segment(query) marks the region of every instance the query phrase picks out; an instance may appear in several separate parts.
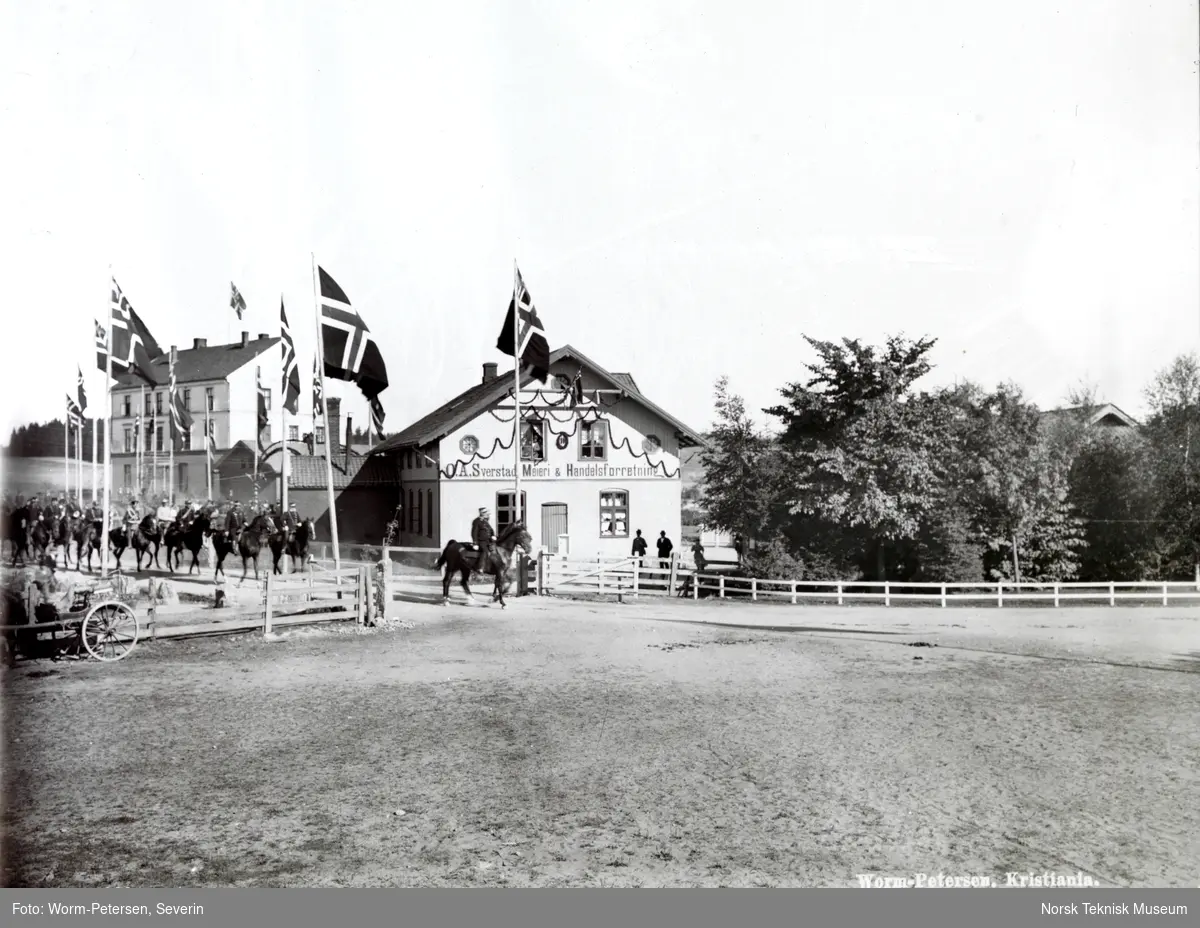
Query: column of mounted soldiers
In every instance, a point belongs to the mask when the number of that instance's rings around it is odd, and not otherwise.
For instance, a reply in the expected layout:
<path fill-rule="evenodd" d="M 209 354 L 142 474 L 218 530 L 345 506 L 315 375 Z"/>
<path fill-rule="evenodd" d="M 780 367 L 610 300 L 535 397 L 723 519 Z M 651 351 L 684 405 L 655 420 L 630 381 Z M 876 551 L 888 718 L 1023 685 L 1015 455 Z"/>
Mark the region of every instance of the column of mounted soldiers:
<path fill-rule="evenodd" d="M 253 501 L 244 505 L 239 500 L 221 501 L 187 499 L 181 507 L 172 507 L 164 496 L 159 507 L 153 510 L 134 499 L 113 506 L 110 513 L 112 533 L 122 532 L 128 537 L 135 527 L 153 525 L 164 535 L 172 530 L 187 532 L 199 516 L 205 515 L 211 531 L 224 531 L 234 544 L 242 530 L 260 514 L 267 517 L 273 530 L 279 528 L 286 532 L 285 542 L 290 544 L 302 520 L 293 501 L 282 514 L 276 505 Z M 0 502 L 0 517 L 3 521 L 3 539 L 10 543 L 9 555 L 13 564 L 29 552 L 30 543 L 41 531 L 49 543 L 60 543 L 64 539 L 77 540 L 90 527 L 98 538 L 102 530 L 103 508 L 97 501 L 84 506 L 76 494 L 35 493 L 27 498 L 20 494 L 5 494 Z"/>

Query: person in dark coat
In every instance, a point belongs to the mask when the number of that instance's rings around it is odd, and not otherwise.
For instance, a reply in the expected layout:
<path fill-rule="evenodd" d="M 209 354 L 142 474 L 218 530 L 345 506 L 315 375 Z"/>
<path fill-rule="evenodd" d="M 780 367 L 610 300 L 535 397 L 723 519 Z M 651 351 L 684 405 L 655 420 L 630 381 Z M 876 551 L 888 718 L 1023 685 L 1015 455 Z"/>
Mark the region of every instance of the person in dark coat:
<path fill-rule="evenodd" d="M 666 534 L 665 530 L 662 530 L 656 543 L 658 556 L 661 562 L 660 566 L 664 569 L 669 569 L 671 553 L 673 549 L 673 544 Z"/>
<path fill-rule="evenodd" d="M 631 555 L 640 559 L 645 557 L 647 549 L 647 543 L 640 529 L 638 529 L 632 543 Z"/>
<path fill-rule="evenodd" d="M 226 517 L 225 528 L 231 540 L 235 538 L 239 534 L 244 523 L 244 516 L 241 507 L 240 501 L 235 500 Z"/>
<path fill-rule="evenodd" d="M 495 532 L 490 522 L 490 511 L 485 507 L 481 507 L 476 518 L 473 522 L 471 528 L 472 543 L 477 547 L 480 553 L 476 565 L 476 572 L 489 563 L 494 546 Z"/>

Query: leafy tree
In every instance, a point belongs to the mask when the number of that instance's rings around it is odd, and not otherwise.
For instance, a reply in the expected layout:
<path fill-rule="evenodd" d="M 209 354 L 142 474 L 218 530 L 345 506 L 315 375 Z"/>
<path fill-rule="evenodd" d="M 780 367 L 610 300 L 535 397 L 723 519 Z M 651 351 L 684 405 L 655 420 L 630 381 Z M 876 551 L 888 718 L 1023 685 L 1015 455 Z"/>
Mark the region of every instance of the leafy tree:
<path fill-rule="evenodd" d="M 708 437 L 709 445 L 700 453 L 705 475 L 700 500 L 712 526 L 739 533 L 748 539 L 764 537 L 772 520 L 777 501 L 776 489 L 779 472 L 778 455 L 769 437 L 759 430 L 748 415 L 742 397 L 729 393 L 727 377 L 720 377 L 715 386 L 717 421 Z"/>
<path fill-rule="evenodd" d="M 874 574 L 881 579 L 887 575 L 887 550 L 898 542 L 916 539 L 924 520 L 938 503 L 942 481 L 937 430 L 927 428 L 928 402 L 912 397 L 911 386 L 932 367 L 926 356 L 935 343 L 933 339 L 911 340 L 898 335 L 889 339 L 881 352 L 850 338 L 837 343 L 804 338 L 817 353 L 819 362 L 805 367 L 814 375 L 804 383 L 790 383 L 780 391 L 786 402 L 764 410 L 784 422 L 783 442 L 789 474 L 787 501 L 793 514 L 810 516 L 850 531 L 873 550 Z"/>

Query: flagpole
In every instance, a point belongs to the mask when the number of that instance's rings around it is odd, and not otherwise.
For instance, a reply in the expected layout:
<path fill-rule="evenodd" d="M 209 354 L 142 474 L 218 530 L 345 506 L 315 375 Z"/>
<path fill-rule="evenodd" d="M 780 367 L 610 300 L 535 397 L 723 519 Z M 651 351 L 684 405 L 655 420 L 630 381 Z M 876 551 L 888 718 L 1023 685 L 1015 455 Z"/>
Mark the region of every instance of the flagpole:
<path fill-rule="evenodd" d="M 320 303 L 320 291 L 314 253 L 310 253 L 312 264 L 314 291 L 314 303 L 317 332 L 317 348 L 318 368 L 320 376 L 322 400 L 322 418 L 325 435 L 325 448 L 328 502 L 335 569 L 340 569 L 340 558 L 335 498 L 333 488 L 331 449 L 334 437 L 329 432 L 328 403 L 329 399 L 326 388 L 324 372 L 324 353 Z"/>
<path fill-rule="evenodd" d="M 143 472 L 145 456 L 144 450 L 145 438 L 145 390 L 144 385 L 140 385 L 139 402 L 137 424 L 137 460 L 136 491 L 139 498 L 143 494 L 144 480 Z"/>
<path fill-rule="evenodd" d="M 83 458 L 82 449 L 83 418 L 81 414 L 79 427 L 76 432 L 76 461 L 77 465 L 76 470 L 76 492 L 78 499 L 78 504 L 82 509 L 82 494 L 83 490 L 82 469 Z"/>
<path fill-rule="evenodd" d="M 103 420 L 99 417 L 93 417 L 93 434 L 91 466 L 92 476 L 91 484 L 92 488 L 91 501 L 94 506 L 97 501 L 97 490 L 98 444 L 98 431 Z"/>
<path fill-rule="evenodd" d="M 206 479 L 207 501 L 211 504 L 213 495 L 212 490 L 212 439 L 210 435 L 209 412 L 207 398 L 206 396 L 204 401 L 205 411 L 205 443 Z"/>
<path fill-rule="evenodd" d="M 520 398 L 521 382 L 520 378 L 521 358 L 521 348 L 519 338 L 519 328 L 520 306 L 518 296 L 518 287 L 519 271 L 514 258 L 513 313 L 514 379 L 514 396 L 515 414 L 514 421 L 514 450 L 515 460 L 514 473 L 515 501 L 514 505 L 515 521 L 520 522 L 523 518 L 521 502 L 520 471 L 521 467 L 521 415 Z"/>
<path fill-rule="evenodd" d="M 102 576 L 107 576 L 109 568 L 109 537 L 111 529 L 111 451 L 112 435 L 108 434 L 104 443 L 104 491 L 102 537 L 100 546 L 102 551 L 101 568 Z M 106 397 L 105 416 L 106 427 L 111 431 L 112 409 L 111 387 L 112 383 L 112 360 L 113 338 L 111 295 L 113 283 L 110 264 L 109 273 L 110 304 L 108 310 L 105 393 Z"/>
<path fill-rule="evenodd" d="M 64 467 L 64 498 L 69 498 L 70 494 L 70 411 L 69 406 L 64 416 L 64 455 L 63 459 Z"/>

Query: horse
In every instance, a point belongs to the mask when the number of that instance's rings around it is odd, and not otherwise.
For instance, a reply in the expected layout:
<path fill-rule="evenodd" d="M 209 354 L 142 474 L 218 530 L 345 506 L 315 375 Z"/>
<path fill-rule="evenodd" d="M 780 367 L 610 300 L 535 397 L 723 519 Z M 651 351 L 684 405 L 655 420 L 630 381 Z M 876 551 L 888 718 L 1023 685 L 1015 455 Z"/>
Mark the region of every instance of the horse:
<path fill-rule="evenodd" d="M 42 520 L 31 521 L 28 533 L 28 540 L 26 551 L 32 549 L 32 553 L 36 562 L 40 563 L 52 541 L 52 536 L 46 523 Z"/>
<path fill-rule="evenodd" d="M 300 563 L 300 570 L 307 566 L 309 558 L 309 543 L 315 539 L 315 526 L 312 519 L 303 519 L 297 527 L 292 539 L 285 544 L 286 532 L 282 530 L 272 534 L 269 539 L 269 543 L 273 558 L 273 574 L 282 574 L 280 562 L 285 552 L 292 560 L 292 573 L 296 570 L 296 564 Z"/>
<path fill-rule="evenodd" d="M 60 517 L 54 517 L 50 522 L 50 529 L 52 540 L 52 550 L 62 547 L 64 558 L 64 569 L 70 569 L 69 557 L 70 545 L 74 535 L 75 521 L 70 515 L 64 515 Z"/>
<path fill-rule="evenodd" d="M 149 569 L 151 556 L 155 567 L 160 567 L 158 556 L 163 536 L 163 532 L 154 515 L 148 515 L 143 518 L 130 537 L 130 546 L 134 548 L 137 558 L 137 570 L 141 571 L 141 562 L 144 554 L 147 558 L 147 569 Z M 153 545 L 152 555 L 150 549 Z"/>
<path fill-rule="evenodd" d="M 503 597 L 510 584 L 510 567 L 514 549 L 520 547 L 527 556 L 532 549 L 532 539 L 522 521 L 507 526 L 495 542 L 495 547 L 490 561 L 481 572 L 494 574 L 493 601 L 498 600 L 503 608 L 507 608 Z M 480 557 L 480 550 L 475 546 L 457 542 L 451 538 L 434 564 L 435 569 L 445 566 L 443 581 L 443 605 L 449 605 L 449 590 L 452 577 L 456 573 L 460 574 L 462 587 L 472 602 L 478 601 L 469 586 L 469 578 Z"/>
<path fill-rule="evenodd" d="M 200 551 L 203 547 L 205 538 L 211 531 L 211 526 L 208 510 L 202 510 L 188 525 L 180 530 L 178 538 L 178 546 L 172 549 L 168 544 L 168 561 L 170 566 L 171 552 L 175 552 L 175 566 L 171 567 L 172 573 L 181 561 L 181 552 L 185 547 L 192 555 L 192 563 L 189 567 L 189 576 L 194 567 L 199 574 L 198 560 Z M 168 541 L 172 537 L 169 530 Z"/>
<path fill-rule="evenodd" d="M 103 527 L 102 520 L 89 520 L 85 518 L 78 521 L 76 528 L 75 535 L 77 558 L 77 564 L 82 570 L 83 558 L 83 551 L 87 551 L 87 567 L 89 574 L 92 569 L 92 556 L 94 551 L 99 556 Z"/>
<path fill-rule="evenodd" d="M 257 558 L 262 549 L 267 543 L 269 538 L 275 531 L 274 523 L 268 515 L 260 513 L 243 529 L 238 538 L 237 545 L 238 551 L 243 561 L 243 574 L 242 581 L 246 580 L 247 561 L 253 561 L 256 581 L 258 577 L 258 571 Z"/>
<path fill-rule="evenodd" d="M 16 508 L 9 514 L 6 535 L 12 547 L 12 566 L 16 566 L 19 557 L 24 567 L 26 557 L 29 553 L 28 506 L 21 506 Z"/>
<path fill-rule="evenodd" d="M 224 529 L 211 531 L 214 553 L 214 583 L 217 579 L 218 574 L 224 574 L 223 562 L 226 557 L 233 552 L 235 545 L 234 538 L 228 530 Z"/>

